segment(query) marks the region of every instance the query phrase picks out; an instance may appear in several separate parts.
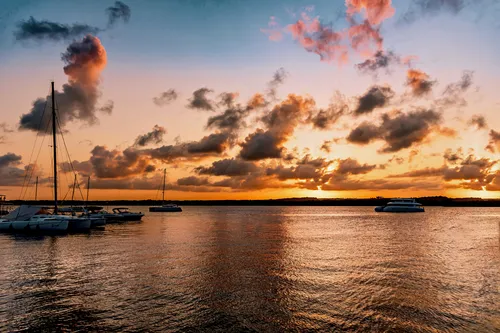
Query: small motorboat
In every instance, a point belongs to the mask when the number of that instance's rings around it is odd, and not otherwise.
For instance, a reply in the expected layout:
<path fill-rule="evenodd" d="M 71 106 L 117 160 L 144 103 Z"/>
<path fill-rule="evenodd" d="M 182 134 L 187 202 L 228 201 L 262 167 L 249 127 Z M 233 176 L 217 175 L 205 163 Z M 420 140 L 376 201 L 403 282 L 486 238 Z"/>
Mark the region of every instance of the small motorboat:
<path fill-rule="evenodd" d="M 117 207 L 119 208 L 114 208 L 112 209 L 113 213 L 117 216 L 120 221 L 140 221 L 144 215 L 142 212 L 137 213 L 129 211 L 129 208 L 125 207 Z"/>
<path fill-rule="evenodd" d="M 392 199 L 384 206 L 379 206 L 375 208 L 375 212 L 403 213 L 425 212 L 424 207 L 414 199 L 408 198 L 395 198 L 397 199 Z"/>

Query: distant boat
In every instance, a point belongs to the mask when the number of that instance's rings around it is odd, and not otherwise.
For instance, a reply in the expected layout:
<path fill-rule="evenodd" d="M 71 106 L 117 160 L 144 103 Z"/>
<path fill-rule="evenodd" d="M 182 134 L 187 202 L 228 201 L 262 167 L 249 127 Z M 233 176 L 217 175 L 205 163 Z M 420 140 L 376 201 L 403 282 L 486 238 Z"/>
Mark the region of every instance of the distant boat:
<path fill-rule="evenodd" d="M 6 196 L 4 195 L 0 195 L 0 216 L 3 216 L 9 214 L 12 209 L 12 205 L 10 203 L 6 203 Z"/>
<path fill-rule="evenodd" d="M 402 213 L 421 212 L 425 212 L 424 207 L 414 199 L 408 198 L 395 198 L 397 199 L 392 199 L 384 206 L 379 206 L 375 208 L 375 212 L 383 212 Z"/>
<path fill-rule="evenodd" d="M 149 208 L 150 213 L 151 212 L 182 212 L 182 208 L 175 204 L 169 203 L 171 204 L 164 204 L 165 189 L 166 175 L 166 169 L 164 169 L 163 181 L 162 200 L 162 205 L 160 206 L 154 206 Z"/>
<path fill-rule="evenodd" d="M 144 215 L 140 212 L 141 213 L 130 212 L 128 207 L 119 207 L 117 208 L 113 208 L 112 210 L 114 215 L 116 215 L 118 220 L 123 221 L 140 221 Z"/>

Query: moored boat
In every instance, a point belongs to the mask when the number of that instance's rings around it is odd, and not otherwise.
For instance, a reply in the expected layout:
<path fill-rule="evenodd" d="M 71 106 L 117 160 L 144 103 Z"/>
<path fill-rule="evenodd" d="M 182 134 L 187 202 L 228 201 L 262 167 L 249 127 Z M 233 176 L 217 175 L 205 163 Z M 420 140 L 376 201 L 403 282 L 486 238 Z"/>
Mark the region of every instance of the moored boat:
<path fill-rule="evenodd" d="M 396 198 L 391 200 L 384 206 L 379 206 L 375 208 L 375 212 L 403 213 L 425 212 L 424 207 L 414 199 L 408 198 Z"/>
<path fill-rule="evenodd" d="M 162 204 L 161 206 L 157 206 L 149 207 L 149 211 L 152 212 L 182 212 L 182 208 L 177 205 L 172 203 L 168 204 L 164 204 L 165 188 L 166 184 L 166 169 L 164 169 L 163 180 L 162 200 Z"/>

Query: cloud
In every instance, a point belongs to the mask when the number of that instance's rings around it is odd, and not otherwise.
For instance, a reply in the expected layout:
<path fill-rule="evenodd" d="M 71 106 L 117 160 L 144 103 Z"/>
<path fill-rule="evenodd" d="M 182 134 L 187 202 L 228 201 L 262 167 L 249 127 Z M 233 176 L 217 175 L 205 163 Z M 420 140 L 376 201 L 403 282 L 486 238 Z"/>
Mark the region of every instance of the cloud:
<path fill-rule="evenodd" d="M 106 9 L 106 13 L 108 16 L 108 27 L 114 26 L 120 20 L 126 23 L 129 21 L 131 15 L 131 11 L 129 6 L 120 1 L 115 1 L 114 5 L 107 8 Z"/>
<path fill-rule="evenodd" d="M 447 85 L 443 93 L 442 92 L 442 97 L 435 101 L 436 106 L 443 108 L 457 106 L 462 107 L 467 105 L 467 103 L 463 96 L 468 90 L 471 86 L 473 81 L 474 72 L 467 70 L 463 72 L 461 79 L 457 82 Z"/>
<path fill-rule="evenodd" d="M 332 128 L 332 126 L 336 124 L 341 117 L 348 114 L 349 108 L 345 99 L 338 91 L 334 98 L 334 102 L 326 109 L 321 109 L 314 113 L 311 113 L 310 117 L 307 121 L 312 123 L 313 127 L 319 129 L 324 130 L 328 130 Z"/>
<path fill-rule="evenodd" d="M 59 125 L 63 128 L 68 123 L 78 120 L 86 123 L 90 125 L 97 123 L 97 118 L 96 113 L 101 110 L 97 107 L 97 102 L 100 95 L 98 88 L 100 81 L 100 74 L 107 64 L 106 52 L 99 39 L 90 35 L 88 35 L 80 41 L 75 41 L 69 45 L 65 53 L 62 54 L 62 59 L 66 65 L 63 70 L 68 77 L 68 83 L 63 85 L 62 92 L 55 91 L 55 97 L 57 105 Z M 33 106 L 30 112 L 21 116 L 19 129 L 37 131 L 45 135 L 47 126 L 51 120 L 50 112 L 46 108 L 50 103 L 50 97 L 37 99 L 33 102 Z"/>
<path fill-rule="evenodd" d="M 348 142 L 361 145 L 365 145 L 371 143 L 372 141 L 381 137 L 381 132 L 379 127 L 369 122 L 364 122 L 351 131 L 347 138 L 346 138 Z"/>
<path fill-rule="evenodd" d="M 429 94 L 432 90 L 432 87 L 435 85 L 436 81 L 431 81 L 429 75 L 419 70 L 413 69 L 409 69 L 407 72 L 407 78 L 406 85 L 410 87 L 414 96 L 419 97 Z"/>
<path fill-rule="evenodd" d="M 30 40 L 37 40 L 41 41 L 45 40 L 60 41 L 65 40 L 70 41 L 76 38 L 80 38 L 88 34 L 95 34 L 99 32 L 100 28 L 89 26 L 90 25 L 76 23 L 71 25 L 58 23 L 45 20 L 39 21 L 31 17 L 27 20 L 20 21 L 17 25 L 17 30 L 14 31 L 14 35 L 17 41 Z"/>
<path fill-rule="evenodd" d="M 490 139 L 488 145 L 484 148 L 491 153 L 500 152 L 500 132 L 498 132 L 492 129 L 489 133 L 489 137 Z"/>
<path fill-rule="evenodd" d="M 276 99 L 277 88 L 284 83 L 289 74 L 288 73 L 285 69 L 281 67 L 277 70 L 275 72 L 272 79 L 268 84 L 267 95 L 271 97 L 272 100 Z M 263 103 L 258 103 L 261 104 Z"/>
<path fill-rule="evenodd" d="M 391 115 L 387 114 L 381 115 L 382 123 L 378 126 L 365 122 L 361 124 L 351 132 L 347 138 L 348 142 L 363 145 L 370 143 L 375 140 L 381 139 L 385 141 L 385 145 L 380 152 L 385 153 L 396 152 L 422 142 L 431 134 L 433 130 L 442 130 L 439 125 L 442 121 L 442 115 L 434 110 L 419 109 L 406 113 L 399 111 L 395 112 Z"/>
<path fill-rule="evenodd" d="M 358 98 L 358 105 L 354 113 L 357 116 L 373 112 L 377 108 L 385 107 L 394 96 L 395 94 L 391 87 L 387 86 L 376 86 L 371 87 L 366 93 Z"/>
<path fill-rule="evenodd" d="M 157 125 L 155 125 L 152 131 L 145 134 L 137 137 L 134 145 L 142 147 L 146 146 L 152 143 L 157 144 L 161 143 L 163 141 L 163 137 L 166 133 L 166 129 L 164 127 Z"/>
<path fill-rule="evenodd" d="M 467 125 L 471 127 L 475 127 L 478 130 L 487 129 L 488 127 L 487 121 L 483 115 L 473 115 L 469 121 L 468 120 Z"/>
<path fill-rule="evenodd" d="M 22 186 L 26 175 L 29 170 L 30 166 L 26 166 L 24 169 L 18 168 L 21 164 L 22 157 L 13 153 L 7 153 L 0 156 L 0 186 Z"/>
<path fill-rule="evenodd" d="M 208 99 L 207 94 L 211 93 L 214 91 L 213 90 L 206 88 L 201 88 L 193 92 L 193 96 L 189 101 L 188 108 L 207 111 L 214 111 L 214 102 Z"/>
<path fill-rule="evenodd" d="M 441 184 L 436 182 L 416 181 L 395 181 L 383 179 L 363 180 L 354 180 L 347 178 L 336 182 L 322 185 L 321 188 L 324 191 L 351 191 L 366 190 L 370 191 L 391 190 L 409 190 L 413 189 L 422 190 L 438 190 L 442 189 Z"/>
<path fill-rule="evenodd" d="M 230 133 L 222 132 L 224 133 L 214 133 L 204 137 L 198 141 L 184 142 L 185 143 L 180 142 L 173 145 L 167 145 L 152 149 L 141 150 L 140 153 L 145 156 L 152 159 L 160 160 L 164 162 L 173 162 L 177 160 L 195 160 L 212 156 L 218 156 L 234 145 L 235 137 Z"/>
<path fill-rule="evenodd" d="M 246 160 L 258 160 L 281 157 L 284 150 L 283 144 L 288 141 L 289 137 L 294 133 L 295 129 L 299 124 L 307 122 L 311 113 L 315 106 L 315 102 L 312 98 L 289 94 L 287 99 L 273 107 L 273 109 L 267 112 L 261 119 L 268 130 L 258 129 L 246 137 L 244 142 L 240 144 L 242 148 L 240 152 L 240 157 Z"/>
<path fill-rule="evenodd" d="M 361 63 L 357 64 L 356 67 L 359 71 L 365 74 L 370 74 L 377 78 L 378 72 L 383 69 L 389 74 L 389 69 L 391 65 L 400 64 L 401 60 L 399 56 L 397 56 L 394 52 L 390 51 L 386 52 L 382 50 L 379 50 L 370 58 Z"/>
<path fill-rule="evenodd" d="M 202 178 L 194 176 L 188 176 L 190 177 L 181 178 L 177 180 L 177 184 L 183 186 L 198 186 L 209 185 L 209 181 L 208 178 Z"/>
<path fill-rule="evenodd" d="M 244 176 L 257 171 L 258 167 L 254 163 L 238 159 L 230 158 L 232 159 L 225 159 L 213 162 L 211 166 L 207 167 L 198 167 L 194 170 L 199 174 L 205 175 L 222 176 Z"/>
<path fill-rule="evenodd" d="M 0 157 L 0 168 L 4 168 L 5 167 L 18 165 L 21 163 L 22 157 L 22 156 L 14 154 L 15 153 L 8 153 L 1 156 Z"/>
<path fill-rule="evenodd" d="M 173 101 L 177 99 L 178 95 L 178 94 L 174 89 L 170 89 L 164 92 L 163 92 L 158 96 L 153 98 L 153 102 L 159 107 L 164 106 L 169 104 Z"/>
<path fill-rule="evenodd" d="M 391 0 L 346 0 L 347 12 L 347 16 L 352 16 L 357 13 L 365 12 L 367 20 L 371 25 L 378 25 L 387 19 L 392 17 L 395 13 L 394 7 L 392 7 Z"/>
<path fill-rule="evenodd" d="M 124 178 L 149 173 L 155 171 L 155 166 L 149 162 L 151 161 L 139 151 L 132 148 L 128 148 L 123 151 L 113 150 L 108 150 L 107 147 L 98 145 L 93 148 L 89 161 L 73 163 L 76 167 L 78 171 L 88 172 L 89 162 L 92 166 L 92 173 L 98 178 L 114 179 L 115 178 Z"/>
<path fill-rule="evenodd" d="M 360 164 L 357 160 L 350 158 L 338 161 L 338 166 L 336 170 L 336 174 L 345 175 L 353 175 L 366 174 L 374 170 L 378 166 L 374 165 L 364 164 Z"/>
<path fill-rule="evenodd" d="M 283 143 L 285 142 L 283 137 L 279 137 L 274 133 L 270 131 L 263 131 L 262 129 L 258 129 L 253 133 L 249 134 L 241 145 L 240 157 L 245 160 L 255 161 L 264 159 L 275 158 L 280 158 L 284 150 Z"/>
<path fill-rule="evenodd" d="M 473 155 L 463 156 L 460 148 L 456 154 L 452 154 L 452 152 L 449 148 L 445 153 L 445 161 L 453 165 L 444 165 L 438 168 L 432 167 L 428 167 L 423 169 L 415 170 L 401 174 L 389 176 L 392 178 L 406 178 L 439 177 L 446 183 L 459 181 L 459 183 L 454 185 L 446 184 L 447 187 L 453 186 L 456 188 L 475 190 L 490 190 L 496 186 L 493 182 L 498 172 L 495 173 L 492 169 L 499 161 L 495 161 L 485 158 L 477 158 Z"/>
<path fill-rule="evenodd" d="M 4 133 L 13 133 L 14 131 L 14 130 L 10 128 L 10 127 L 7 123 L 3 122 L 5 123 L 0 123 L 0 130 Z"/>
<path fill-rule="evenodd" d="M 400 23 L 412 23 L 418 19 L 427 16 L 435 15 L 441 12 L 447 12 L 455 15 L 461 12 L 467 5 L 466 1 L 462 0 L 412 0 L 409 7 L 408 11 L 401 16 Z"/>

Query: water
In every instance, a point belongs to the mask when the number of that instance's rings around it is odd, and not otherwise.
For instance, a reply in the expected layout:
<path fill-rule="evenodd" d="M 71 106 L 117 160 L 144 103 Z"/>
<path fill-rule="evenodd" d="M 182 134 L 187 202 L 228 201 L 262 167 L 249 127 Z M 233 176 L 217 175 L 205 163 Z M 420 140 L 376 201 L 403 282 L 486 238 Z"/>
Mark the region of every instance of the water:
<path fill-rule="evenodd" d="M 428 208 L 425 214 L 376 214 L 371 207 L 184 207 L 184 213 L 147 213 L 142 222 L 107 226 L 106 230 L 84 235 L 44 237 L 0 235 L 0 331 L 18 331 L 219 332 L 349 331 L 358 332 L 500 332 L 500 208 Z"/>

